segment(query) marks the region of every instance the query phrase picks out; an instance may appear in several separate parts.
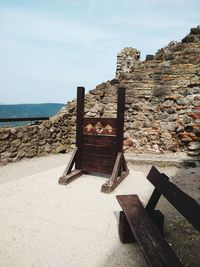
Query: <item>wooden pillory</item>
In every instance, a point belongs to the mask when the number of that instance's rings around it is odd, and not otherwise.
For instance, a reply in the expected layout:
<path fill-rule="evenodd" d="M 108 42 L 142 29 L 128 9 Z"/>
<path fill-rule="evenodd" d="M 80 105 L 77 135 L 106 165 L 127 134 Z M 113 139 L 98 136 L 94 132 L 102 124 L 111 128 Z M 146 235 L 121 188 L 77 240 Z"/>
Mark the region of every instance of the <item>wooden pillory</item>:
<path fill-rule="evenodd" d="M 112 192 L 123 179 L 128 175 L 129 171 L 127 167 L 123 152 L 123 139 L 124 117 L 125 95 L 125 88 L 122 87 L 118 88 L 117 118 L 84 118 L 84 105 L 85 87 L 77 87 L 77 116 L 76 139 L 76 147 L 66 168 L 63 174 L 59 179 L 59 183 L 65 185 L 79 177 L 84 173 L 98 173 L 111 175 L 107 182 L 102 185 L 101 191 L 107 193 Z"/>

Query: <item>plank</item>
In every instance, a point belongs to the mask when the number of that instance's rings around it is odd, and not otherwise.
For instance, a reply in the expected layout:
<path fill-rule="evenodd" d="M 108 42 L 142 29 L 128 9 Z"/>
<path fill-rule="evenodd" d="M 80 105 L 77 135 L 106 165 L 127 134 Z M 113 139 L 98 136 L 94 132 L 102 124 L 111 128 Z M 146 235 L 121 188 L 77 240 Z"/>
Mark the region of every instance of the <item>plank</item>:
<path fill-rule="evenodd" d="M 96 145 L 87 144 L 83 144 L 82 149 L 83 153 L 86 152 L 92 154 L 108 155 L 112 155 L 114 156 L 116 155 L 116 151 L 115 150 L 112 146 Z"/>
<path fill-rule="evenodd" d="M 76 169 L 74 170 L 70 173 L 64 176 L 61 176 L 59 180 L 59 184 L 66 185 L 73 181 L 74 180 L 79 177 L 83 174 L 83 171 L 81 170 Z"/>
<path fill-rule="evenodd" d="M 113 136 L 104 136 L 90 135 L 86 135 L 84 134 L 82 139 L 83 145 L 96 145 L 104 147 L 110 147 L 115 148 L 116 144 L 116 138 Z"/>
<path fill-rule="evenodd" d="M 110 181 L 108 182 L 113 184 L 115 180 L 116 180 L 118 176 L 121 176 L 122 172 L 122 162 L 123 154 L 122 152 L 118 152 L 115 162 L 111 178 L 110 177 Z"/>
<path fill-rule="evenodd" d="M 64 176 L 70 173 L 72 169 L 76 159 L 78 148 L 76 147 L 73 152 L 69 162 L 62 176 Z"/>
<path fill-rule="evenodd" d="M 153 165 L 147 177 L 147 178 L 156 188 L 179 212 L 200 232 L 200 205 L 193 198 L 188 195 L 175 185 L 169 181 L 168 181 Z"/>
<path fill-rule="evenodd" d="M 105 174 L 111 174 L 113 169 L 114 162 L 111 158 L 111 160 L 98 160 L 100 159 L 93 161 L 95 160 L 90 160 L 86 158 L 82 162 L 82 166 L 83 171 L 92 172 L 97 172 Z"/>
<path fill-rule="evenodd" d="M 155 188 L 147 204 L 145 209 L 146 209 L 147 212 L 152 212 L 155 208 L 162 194 Z M 169 180 L 169 176 L 168 178 L 163 172 L 162 175 L 163 176 L 168 180 Z"/>
<path fill-rule="evenodd" d="M 160 233 L 150 218 L 148 214 L 145 210 L 137 195 L 118 195 L 116 197 L 125 214 L 134 236 L 136 240 L 139 245 L 141 250 L 148 265 L 152 267 L 168 267 L 177 266 L 175 267 L 183 266 L 178 258 L 171 248 Z"/>
<path fill-rule="evenodd" d="M 115 158 L 113 158 L 113 155 L 104 155 L 92 153 L 83 152 L 81 156 L 83 161 L 92 161 L 94 163 L 100 164 L 113 165 L 115 161 Z"/>
<path fill-rule="evenodd" d="M 149 212 L 154 210 L 161 196 L 161 193 L 155 188 L 148 202 L 146 207 L 146 211 Z"/>
<path fill-rule="evenodd" d="M 114 164 L 111 177 L 110 178 L 107 182 L 102 185 L 101 191 L 107 193 L 109 193 L 113 191 L 122 180 L 126 178 L 126 177 L 129 173 L 129 171 L 125 163 L 125 161 L 124 156 L 122 152 L 118 152 Z"/>
<path fill-rule="evenodd" d="M 115 179 L 112 183 L 109 183 L 109 181 L 103 184 L 101 188 L 101 192 L 108 193 L 112 192 L 128 175 L 129 173 L 129 171 L 124 172 L 126 171 L 122 172 L 122 174 Z"/>

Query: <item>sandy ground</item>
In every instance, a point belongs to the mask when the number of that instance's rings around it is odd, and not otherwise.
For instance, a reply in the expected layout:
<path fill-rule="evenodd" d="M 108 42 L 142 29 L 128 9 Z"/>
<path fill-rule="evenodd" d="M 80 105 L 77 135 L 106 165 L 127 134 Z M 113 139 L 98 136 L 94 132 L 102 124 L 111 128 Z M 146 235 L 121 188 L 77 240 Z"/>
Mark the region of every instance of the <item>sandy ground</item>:
<path fill-rule="evenodd" d="M 136 243 L 124 245 L 119 242 L 117 228 L 118 216 L 120 209 L 115 197 L 116 194 L 138 194 L 145 205 L 153 189 L 151 185 L 145 178 L 151 166 L 147 165 L 141 166 L 129 165 L 130 175 L 110 194 L 105 194 L 100 192 L 101 185 L 105 182 L 105 178 L 85 175 L 67 186 L 59 185 L 57 180 L 65 168 L 70 155 L 55 155 L 46 157 L 27 160 L 0 167 L 0 267 L 7 267 L 52 267 L 100 267 L 128 266 L 142 267 L 147 266 Z M 200 249 L 200 239 L 198 234 L 181 218 L 173 210 L 165 201 L 161 200 L 160 207 L 166 209 L 166 237 L 187 266 L 195 267 L 200 266 L 200 257 L 198 253 Z M 184 170 L 184 174 L 188 173 L 189 180 L 182 180 L 181 170 L 174 167 L 160 169 L 173 177 L 174 181 L 183 187 L 199 201 L 199 190 L 196 185 L 200 182 L 199 173 L 199 168 Z M 180 237 L 180 232 L 184 238 L 188 235 L 189 241 L 184 245 Z M 182 229 L 186 229 L 186 234 Z"/>

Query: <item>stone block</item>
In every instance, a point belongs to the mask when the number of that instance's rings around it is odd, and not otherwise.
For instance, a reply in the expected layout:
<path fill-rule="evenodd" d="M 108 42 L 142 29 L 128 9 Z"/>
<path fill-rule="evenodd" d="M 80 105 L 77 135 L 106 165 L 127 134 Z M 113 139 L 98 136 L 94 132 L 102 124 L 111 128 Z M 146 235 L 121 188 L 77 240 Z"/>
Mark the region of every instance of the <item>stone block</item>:
<path fill-rule="evenodd" d="M 8 138 L 10 135 L 10 131 L 0 131 L 0 140 L 4 140 L 8 139 Z"/>
<path fill-rule="evenodd" d="M 147 55 L 146 56 L 146 61 L 154 60 L 154 55 L 149 55 L 151 54 Z"/>

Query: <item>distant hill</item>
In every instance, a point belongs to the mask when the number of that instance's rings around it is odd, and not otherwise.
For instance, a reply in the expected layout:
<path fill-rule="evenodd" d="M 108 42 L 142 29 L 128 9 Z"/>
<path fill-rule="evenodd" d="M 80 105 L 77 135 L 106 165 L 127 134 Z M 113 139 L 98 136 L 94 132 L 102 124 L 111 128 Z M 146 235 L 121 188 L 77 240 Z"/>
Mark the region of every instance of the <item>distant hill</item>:
<path fill-rule="evenodd" d="M 57 103 L 44 103 L 40 104 L 18 104 L 10 105 L 0 104 L 0 118 L 14 118 L 33 117 L 50 117 L 56 114 L 64 105 L 65 104 Z M 29 124 L 31 122 L 14 122 L 10 123 L 4 122 L 0 122 L 0 127 L 11 126 L 16 126 Z"/>

